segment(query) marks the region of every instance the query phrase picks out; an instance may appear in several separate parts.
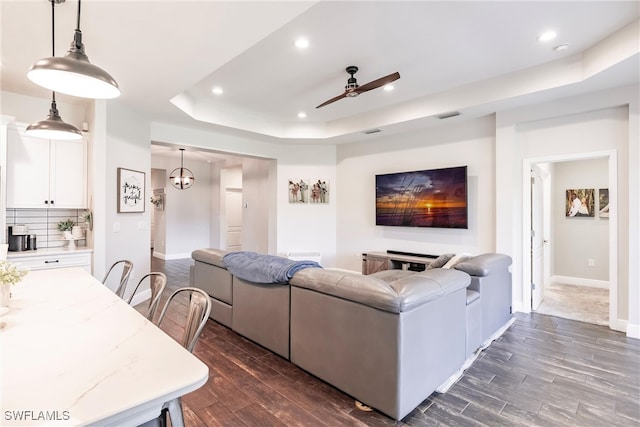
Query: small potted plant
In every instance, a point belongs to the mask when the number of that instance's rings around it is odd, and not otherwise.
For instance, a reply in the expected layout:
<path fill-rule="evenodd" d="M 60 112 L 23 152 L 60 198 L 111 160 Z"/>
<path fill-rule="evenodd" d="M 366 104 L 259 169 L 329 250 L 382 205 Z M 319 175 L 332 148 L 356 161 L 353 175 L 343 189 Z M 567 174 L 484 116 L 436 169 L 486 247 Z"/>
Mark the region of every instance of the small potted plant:
<path fill-rule="evenodd" d="M 59 222 L 57 226 L 59 230 L 63 232 L 63 237 L 69 241 L 69 249 L 75 249 L 75 238 L 72 233 L 72 231 L 75 225 L 75 221 L 69 218 L 70 219 L 64 220 Z"/>
<path fill-rule="evenodd" d="M 28 270 L 19 268 L 12 264 L 6 261 L 0 261 L 0 307 L 8 307 L 10 298 L 10 286 L 17 283 L 27 274 Z"/>
<path fill-rule="evenodd" d="M 72 230 L 75 225 L 75 221 L 69 218 L 69 219 L 58 222 L 58 226 L 57 224 L 58 230 L 59 230 L 63 232 L 66 231 L 72 231 Z"/>

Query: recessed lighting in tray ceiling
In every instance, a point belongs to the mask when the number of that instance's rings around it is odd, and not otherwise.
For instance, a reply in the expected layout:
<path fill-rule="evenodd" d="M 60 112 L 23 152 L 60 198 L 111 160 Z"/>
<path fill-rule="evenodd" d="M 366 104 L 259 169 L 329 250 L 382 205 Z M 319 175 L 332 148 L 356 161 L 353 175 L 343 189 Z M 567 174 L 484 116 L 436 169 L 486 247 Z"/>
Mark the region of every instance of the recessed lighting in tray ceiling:
<path fill-rule="evenodd" d="M 309 40 L 303 37 L 298 37 L 300 38 L 295 39 L 294 44 L 295 47 L 299 49 L 304 49 L 308 48 L 309 44 Z"/>
<path fill-rule="evenodd" d="M 212 88 L 212 93 L 215 95 L 221 95 L 223 93 L 223 89 L 221 87 L 217 87 L 217 86 Z"/>
<path fill-rule="evenodd" d="M 383 87 L 383 89 L 386 91 L 392 91 L 394 90 L 394 86 L 392 84 L 388 84 Z"/>
<path fill-rule="evenodd" d="M 538 42 L 546 42 L 555 39 L 557 35 L 555 31 L 549 30 L 544 32 L 537 37 Z"/>
<path fill-rule="evenodd" d="M 297 118 L 303 119 L 307 117 L 306 113 L 304 112 L 299 112 L 297 116 L 299 117 Z"/>

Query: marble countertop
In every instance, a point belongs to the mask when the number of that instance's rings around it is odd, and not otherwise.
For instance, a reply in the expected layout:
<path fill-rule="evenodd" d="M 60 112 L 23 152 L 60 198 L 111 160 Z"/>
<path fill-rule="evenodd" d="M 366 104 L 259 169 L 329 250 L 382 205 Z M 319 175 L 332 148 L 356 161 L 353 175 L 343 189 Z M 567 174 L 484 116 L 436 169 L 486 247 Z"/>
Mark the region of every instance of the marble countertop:
<path fill-rule="evenodd" d="M 208 367 L 161 330 L 81 268 L 62 268 L 54 270 L 30 271 L 20 284 L 13 286 L 9 311 L 0 315 L 0 407 L 3 426 L 68 425 L 137 425 L 158 415 L 163 403 L 200 387 L 208 380 Z"/>

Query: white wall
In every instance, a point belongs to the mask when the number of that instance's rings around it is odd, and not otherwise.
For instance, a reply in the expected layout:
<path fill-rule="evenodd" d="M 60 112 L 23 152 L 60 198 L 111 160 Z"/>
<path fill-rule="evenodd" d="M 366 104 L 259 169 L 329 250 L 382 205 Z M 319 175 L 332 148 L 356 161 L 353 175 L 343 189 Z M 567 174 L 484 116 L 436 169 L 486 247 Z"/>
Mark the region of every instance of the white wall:
<path fill-rule="evenodd" d="M 337 208 L 335 195 L 331 196 L 330 204 L 322 205 L 288 204 L 288 179 L 293 177 L 326 179 L 334 189 L 336 184 L 336 147 L 331 145 L 295 145 L 275 143 L 159 123 L 152 123 L 151 132 L 152 141 L 190 146 L 238 155 L 242 155 L 276 161 L 267 165 L 267 179 L 269 191 L 263 191 L 259 198 L 268 197 L 262 202 L 268 205 L 260 207 L 268 217 L 266 225 L 268 236 L 268 253 L 307 252 L 320 252 L 323 266 L 334 267 L 336 260 L 336 218 Z M 263 222 L 256 226 L 262 231 L 265 226 Z"/>
<path fill-rule="evenodd" d="M 338 204 L 337 223 L 338 267 L 361 271 L 361 253 L 369 251 L 385 251 L 389 249 L 416 253 L 433 254 L 469 252 L 474 255 L 495 250 L 494 178 L 494 118 L 491 116 L 473 120 L 456 122 L 446 126 L 398 135 L 386 136 L 382 133 L 372 140 L 338 147 L 338 185 L 332 186 Z M 420 170 L 467 165 L 468 184 L 469 228 L 465 230 L 455 229 L 394 227 L 375 226 L 375 174 Z"/>
<path fill-rule="evenodd" d="M 528 295 L 523 283 L 527 283 L 529 278 L 529 261 L 525 255 L 524 224 L 527 215 L 523 211 L 527 196 L 527 186 L 523 185 L 523 164 L 531 159 L 538 161 L 551 160 L 556 157 L 587 156 L 591 153 L 598 153 L 610 151 L 617 153 L 618 214 L 617 243 L 617 283 L 610 286 L 617 286 L 617 319 L 613 319 L 617 329 L 626 330 L 633 336 L 640 334 L 640 317 L 638 297 L 639 281 L 637 263 L 639 257 L 636 233 L 630 240 L 630 230 L 638 230 L 640 215 L 636 210 L 630 214 L 631 203 L 637 204 L 638 195 L 637 188 L 628 184 L 639 181 L 637 171 L 640 158 L 638 150 L 638 86 L 613 89 L 508 111 L 497 115 L 496 140 L 496 193 L 501 194 L 514 194 L 512 200 L 497 199 L 496 207 L 497 217 L 496 243 L 498 251 L 511 254 L 514 259 L 512 270 L 514 281 L 514 307 L 519 310 L 527 306 Z"/>
<path fill-rule="evenodd" d="M 552 211 L 554 227 L 553 234 L 550 243 L 553 247 L 553 275 L 577 279 L 588 279 L 583 282 L 602 281 L 608 288 L 609 274 L 609 220 L 598 215 L 599 208 L 598 201 L 598 189 L 609 188 L 608 179 L 608 160 L 605 158 L 562 162 L 553 163 L 552 201 L 553 207 Z M 566 191 L 570 189 L 594 189 L 594 217 L 566 217 Z M 588 266 L 588 259 L 592 259 L 596 262 L 594 266 Z"/>
<path fill-rule="evenodd" d="M 179 190 L 168 183 L 168 176 L 164 186 L 167 192 L 165 200 L 164 220 L 165 224 L 165 237 L 164 252 L 161 252 L 161 246 L 153 252 L 161 259 L 170 259 L 190 258 L 193 250 L 210 246 L 209 238 L 210 232 L 210 200 L 211 196 L 210 177 L 210 166 L 208 162 L 189 159 L 185 163 L 185 167 L 191 170 L 195 176 L 195 180 L 192 186 L 185 190 Z M 176 149 L 176 158 L 172 159 L 162 156 L 153 156 L 151 160 L 151 167 L 166 170 L 168 174 L 174 169 L 180 166 L 179 156 Z"/>
<path fill-rule="evenodd" d="M 94 209 L 94 218 L 104 216 L 104 221 L 99 221 L 100 226 L 105 227 L 94 231 L 105 234 L 105 246 L 104 260 L 107 268 L 115 261 L 125 259 L 132 261 L 134 265 L 129 281 L 131 289 L 144 275 L 150 272 L 150 250 L 149 246 L 150 236 L 149 223 L 150 195 L 150 149 L 149 124 L 139 114 L 117 101 L 101 101 L 99 111 L 106 105 L 103 118 L 105 125 L 104 139 L 102 131 L 94 136 L 94 143 L 105 156 L 94 160 L 104 165 L 104 181 L 99 184 L 105 187 L 95 189 L 93 200 L 102 199 L 103 209 Z M 144 172 L 146 187 L 144 213 L 117 213 L 117 171 L 118 167 Z M 141 291 L 148 289 L 148 284 L 141 286 Z M 94 270 L 99 278 L 103 274 Z"/>

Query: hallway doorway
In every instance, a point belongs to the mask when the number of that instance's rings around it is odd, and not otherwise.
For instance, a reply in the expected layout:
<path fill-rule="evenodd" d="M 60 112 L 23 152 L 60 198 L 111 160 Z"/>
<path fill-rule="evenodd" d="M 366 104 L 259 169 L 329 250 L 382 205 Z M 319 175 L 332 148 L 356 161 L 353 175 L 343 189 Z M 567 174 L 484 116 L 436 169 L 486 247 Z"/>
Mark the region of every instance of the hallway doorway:
<path fill-rule="evenodd" d="M 529 310 L 544 314 L 606 326 L 619 330 L 617 318 L 617 264 L 616 260 L 617 230 L 617 218 L 599 218 L 597 208 L 592 218 L 569 218 L 565 215 L 564 194 L 568 188 L 594 188 L 596 192 L 603 188 L 608 189 L 609 193 L 616 191 L 615 151 L 574 156 L 526 160 L 527 173 L 542 167 L 535 176 L 542 179 L 542 195 L 536 193 L 531 177 L 527 175 L 527 186 L 523 185 L 524 195 L 528 200 L 522 222 L 528 236 L 525 260 L 529 262 L 524 271 L 528 286 L 523 286 L 524 302 Z M 566 170 L 572 167 L 579 169 L 583 167 L 586 173 L 574 174 L 579 178 L 567 178 Z M 593 170 L 583 165 L 599 165 L 600 181 L 593 182 Z M 542 225 L 542 235 L 538 235 L 538 242 L 543 241 L 541 256 L 539 244 L 534 244 L 534 236 Z M 592 232 L 596 236 L 586 245 L 583 236 L 591 237 Z M 581 227 L 577 235 L 574 227 Z"/>

